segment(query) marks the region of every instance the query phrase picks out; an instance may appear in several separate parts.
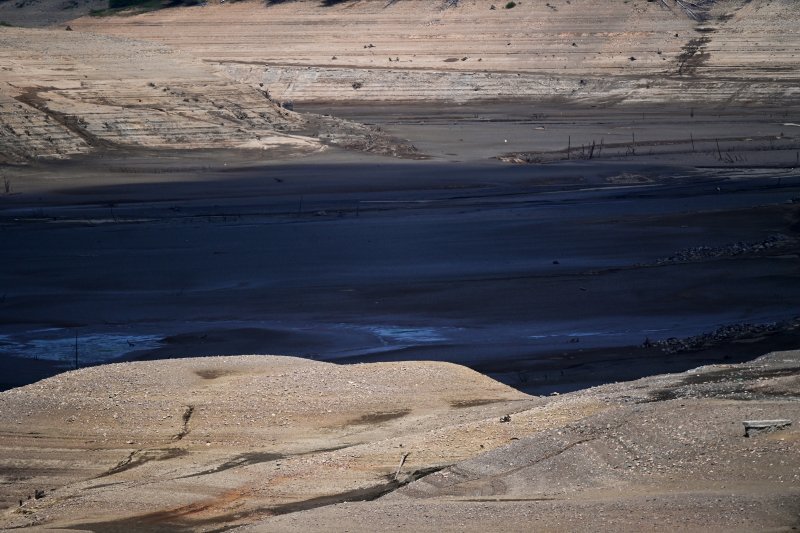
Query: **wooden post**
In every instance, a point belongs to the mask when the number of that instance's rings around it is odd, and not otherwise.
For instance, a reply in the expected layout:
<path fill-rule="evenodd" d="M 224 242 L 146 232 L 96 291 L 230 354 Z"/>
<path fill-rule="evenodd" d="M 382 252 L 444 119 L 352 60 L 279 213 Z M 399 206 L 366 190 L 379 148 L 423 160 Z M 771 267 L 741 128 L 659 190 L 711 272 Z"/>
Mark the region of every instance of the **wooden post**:
<path fill-rule="evenodd" d="M 78 368 L 78 334 L 76 330 L 75 335 L 74 356 L 74 361 L 76 371 Z"/>

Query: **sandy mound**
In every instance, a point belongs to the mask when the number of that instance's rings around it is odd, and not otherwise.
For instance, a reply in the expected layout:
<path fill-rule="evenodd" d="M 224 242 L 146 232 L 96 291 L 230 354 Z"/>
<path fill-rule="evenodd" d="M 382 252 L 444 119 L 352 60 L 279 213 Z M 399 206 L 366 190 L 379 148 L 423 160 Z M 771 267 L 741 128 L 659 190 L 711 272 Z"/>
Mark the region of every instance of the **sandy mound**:
<path fill-rule="evenodd" d="M 0 416 L 4 506 L 11 507 L 5 525 L 44 523 L 51 524 L 138 516 L 134 522 L 199 525 L 208 522 L 244 522 L 271 514 L 272 509 L 348 490 L 387 490 L 402 454 L 409 451 L 400 480 L 420 469 L 444 465 L 472 455 L 482 446 L 489 448 L 508 441 L 510 425 L 488 433 L 479 442 L 461 437 L 488 416 L 499 417 L 509 409 L 523 409 L 539 402 L 463 367 L 444 363 L 405 363 L 340 366 L 288 357 L 244 356 L 120 364 L 75 371 L 0 395 Z M 26 501 L 37 489 L 46 491 L 43 499 Z"/>
<path fill-rule="evenodd" d="M 663 529 L 715 527 L 719 529 L 777 527 L 797 524 L 800 431 L 794 427 L 745 439 L 741 421 L 756 418 L 798 418 L 799 352 L 777 353 L 747 365 L 724 365 L 544 399 L 528 397 L 465 368 L 445 363 L 395 363 L 342 366 L 283 357 L 253 356 L 174 360 L 105 366 L 73 372 L 0 394 L 2 441 L 4 527 L 45 526 L 97 531 L 201 529 L 252 523 L 254 530 L 370 530 L 401 527 L 443 530 L 529 530 L 531 517 L 540 516 L 554 530 L 608 527 L 637 530 L 645 520 Z M 370 500 L 390 493 L 376 501 L 357 504 L 339 502 Z"/>
<path fill-rule="evenodd" d="M 800 352 L 774 354 L 750 364 L 708 367 L 684 374 L 645 379 L 629 384 L 608 386 L 569 395 L 548 404 L 583 405 L 578 402 L 603 402 L 600 412 L 551 430 L 530 433 L 521 439 L 428 476 L 374 502 L 336 505 L 273 519 L 242 530 L 251 531 L 349 530 L 358 531 L 407 529 L 449 531 L 595 531 L 599 530 L 714 531 L 790 530 L 800 524 L 800 431 L 796 426 L 800 409 L 797 402 L 800 386 Z M 795 422 L 791 429 L 745 437 L 742 420 L 787 417 Z M 510 425 L 525 425 L 538 415 L 536 409 L 511 416 Z"/>

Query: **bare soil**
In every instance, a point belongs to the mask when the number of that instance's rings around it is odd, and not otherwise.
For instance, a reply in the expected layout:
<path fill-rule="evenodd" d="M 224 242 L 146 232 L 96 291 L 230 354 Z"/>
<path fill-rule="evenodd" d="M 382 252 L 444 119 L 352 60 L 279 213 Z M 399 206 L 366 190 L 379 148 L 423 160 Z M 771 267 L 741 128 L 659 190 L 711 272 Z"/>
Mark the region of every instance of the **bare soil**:
<path fill-rule="evenodd" d="M 796 6 L 790 0 L 720 0 L 701 25 L 651 2 L 523 2 L 510 9 L 470 0 L 448 9 L 438 2 L 392 2 L 221 3 L 125 17 L 85 18 L 47 29 L 0 28 L 0 250 L 0 328 L 0 400 L 0 528 L 88 531 L 346 531 L 409 529 L 445 531 L 618 530 L 786 531 L 800 527 L 799 355 L 798 348 L 800 161 Z M 0 21 L 10 10 L 31 26 L 57 22 L 94 6 L 42 2 L 0 2 Z M 790 419 L 788 428 L 744 438 L 743 420 Z M 735 338 L 712 332 L 742 330 Z"/>
<path fill-rule="evenodd" d="M 527 396 L 456 365 L 417 362 L 342 366 L 283 357 L 245 356 L 117 364 L 72 372 L 2 394 L 3 527 L 41 527 L 85 531 L 227 530 L 236 525 L 250 524 L 245 530 L 370 530 L 402 527 L 475 531 L 501 527 L 516 531 L 529 530 L 531 520 L 541 520 L 545 530 L 611 528 L 670 530 L 788 530 L 799 525 L 797 405 L 800 375 L 798 352 L 778 352 L 744 365 L 720 365 L 545 398 Z M 775 432 L 744 437 L 744 419 L 791 419 L 795 424 Z"/>
<path fill-rule="evenodd" d="M 311 0 L 296 2 L 209 2 L 207 6 L 178 10 L 165 10 L 132 17 L 84 18 L 72 24 L 76 31 L 91 31 L 162 43 L 197 56 L 235 79 L 253 85 L 264 84 L 277 99 L 299 102 L 429 102 L 544 101 L 598 103 L 712 103 L 724 105 L 798 104 L 798 61 L 800 43 L 793 0 L 716 0 L 708 20 L 697 23 L 676 10 L 665 10 L 660 2 L 637 2 L 580 0 L 518 3 L 512 10 L 486 0 L 463 0 L 449 9 L 444 1 L 404 0 L 387 3 L 365 1 L 328 3 Z"/>

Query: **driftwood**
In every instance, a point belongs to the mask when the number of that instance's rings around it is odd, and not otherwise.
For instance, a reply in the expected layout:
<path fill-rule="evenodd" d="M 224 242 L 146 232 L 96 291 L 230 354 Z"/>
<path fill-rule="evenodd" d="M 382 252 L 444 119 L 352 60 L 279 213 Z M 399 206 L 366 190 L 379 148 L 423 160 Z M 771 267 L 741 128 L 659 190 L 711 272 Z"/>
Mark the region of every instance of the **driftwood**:
<path fill-rule="evenodd" d="M 444 6 L 445 8 L 452 7 L 458 7 L 459 3 L 460 0 L 444 0 Z M 386 0 L 384 7 L 388 7 L 395 3 L 398 0 Z"/>
<path fill-rule="evenodd" d="M 756 420 L 742 421 L 745 429 L 745 437 L 749 437 L 751 433 L 762 431 L 773 431 L 787 427 L 791 425 L 791 421 L 787 419 L 778 419 L 774 420 Z"/>
<path fill-rule="evenodd" d="M 689 17 L 696 21 L 702 21 L 707 19 L 708 15 L 708 11 L 713 4 L 715 0 L 659 0 L 661 5 L 671 10 L 673 5 L 676 6 Z"/>
<path fill-rule="evenodd" d="M 398 467 L 394 477 L 395 482 L 398 478 L 400 474 L 402 468 L 407 458 L 410 454 L 410 452 L 405 452 L 402 456 Z"/>

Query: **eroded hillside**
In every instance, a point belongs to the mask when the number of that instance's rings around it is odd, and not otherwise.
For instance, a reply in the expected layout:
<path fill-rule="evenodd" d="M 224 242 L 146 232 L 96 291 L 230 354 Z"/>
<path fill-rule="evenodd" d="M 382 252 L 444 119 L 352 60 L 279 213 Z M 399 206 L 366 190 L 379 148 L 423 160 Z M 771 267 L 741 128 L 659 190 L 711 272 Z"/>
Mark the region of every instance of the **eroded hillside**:
<path fill-rule="evenodd" d="M 715 2 L 706 21 L 698 22 L 657 2 L 591 1 L 522 2 L 512 7 L 476 0 L 460 2 L 455 6 L 420 0 L 392 2 L 354 1 L 325 5 L 315 1 L 217 3 L 168 9 L 130 16 L 85 17 L 50 31 L 0 27 L 2 66 L 0 73 L 0 158 L 7 162 L 85 153 L 93 149 L 133 146 L 160 149 L 278 149 L 285 153 L 308 153 L 328 144 L 397 155 L 413 155 L 414 147 L 385 137 L 380 131 L 327 117 L 297 115 L 281 107 L 286 101 L 357 103 L 384 101 L 437 102 L 485 101 L 572 102 L 605 105 L 616 103 L 698 103 L 794 107 L 800 98 L 800 32 L 796 23 L 796 8 L 790 0 L 728 0 Z M 42 10 L 24 2 L 18 9 L 38 21 Z"/>
<path fill-rule="evenodd" d="M 366 101 L 389 100 L 461 101 L 495 99 L 560 99 L 597 102 L 647 102 L 684 101 L 750 104 L 775 104 L 799 101 L 800 43 L 796 4 L 789 0 L 723 0 L 715 3 L 707 20 L 698 23 L 679 11 L 665 9 L 660 2 L 568 0 L 521 2 L 511 8 L 486 0 L 460 1 L 455 8 L 427 0 L 384 1 L 344 1 L 329 7 L 316 1 L 265 3 L 246 1 L 167 10 L 131 17 L 84 18 L 73 25 L 76 29 L 127 36 L 167 44 L 216 65 L 233 78 L 255 85 L 263 83 L 277 98 L 301 101 Z"/>
<path fill-rule="evenodd" d="M 278 151 L 285 155 L 317 151 L 327 144 L 387 153 L 408 153 L 408 148 L 392 141 L 373 129 L 328 117 L 296 114 L 283 108 L 263 89 L 242 84 L 219 75 L 207 66 L 187 55 L 158 44 L 79 32 L 13 28 L 0 29 L 0 162 L 18 162 L 42 157 L 55 158 L 85 153 L 97 148 L 202 149 L 252 149 Z"/>

